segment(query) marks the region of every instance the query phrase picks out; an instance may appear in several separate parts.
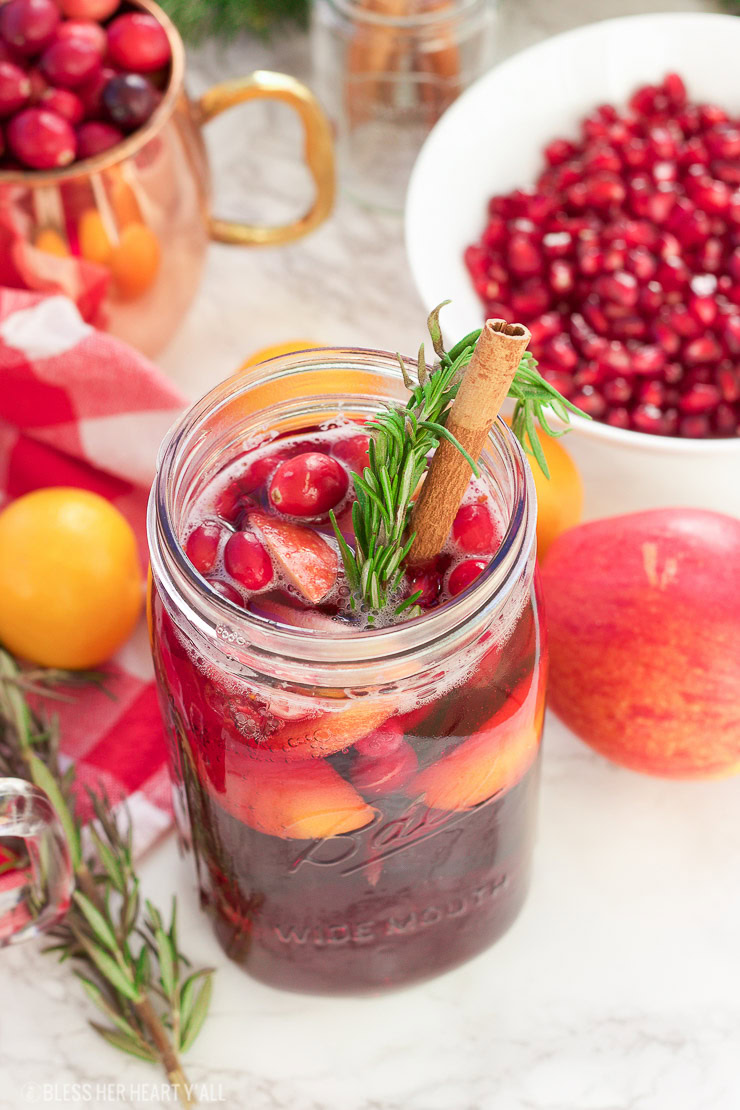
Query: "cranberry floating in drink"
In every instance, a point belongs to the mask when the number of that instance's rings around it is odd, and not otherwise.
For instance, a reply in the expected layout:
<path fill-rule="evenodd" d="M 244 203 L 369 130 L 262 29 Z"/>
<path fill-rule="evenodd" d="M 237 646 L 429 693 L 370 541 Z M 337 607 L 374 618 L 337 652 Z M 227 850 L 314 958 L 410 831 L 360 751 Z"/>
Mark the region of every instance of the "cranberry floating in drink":
<path fill-rule="evenodd" d="M 473 472 L 466 457 L 461 507 L 432 493 L 446 519 L 443 545 L 421 566 L 411 562 L 414 490 L 439 483 L 440 421 L 452 427 L 460 376 L 473 352 L 469 342 L 444 353 L 432 320 L 440 361 L 409 397 L 395 357 L 376 352 L 317 351 L 271 360 L 217 388 L 179 422 L 165 446 L 148 513 L 153 585 L 150 600 L 151 635 L 162 708 L 170 738 L 179 832 L 196 857 L 201 898 L 226 952 L 256 977 L 279 987 L 331 993 L 383 990 L 439 973 L 484 950 L 513 922 L 526 894 L 534 829 L 545 676 L 542 620 L 535 570 L 535 507 L 531 475 L 518 441 L 498 420 Z M 517 369 L 540 400 L 567 414 L 562 402 L 526 358 Z M 502 395 L 519 363 L 521 346 L 515 346 Z M 452 448 L 457 456 L 471 442 L 464 427 Z"/>
<path fill-rule="evenodd" d="M 532 348 L 544 377 L 597 421 L 644 433 L 695 438 L 737 436 L 740 428 L 740 120 L 716 105 L 691 103 L 680 76 L 670 73 L 660 85 L 638 88 L 624 111 L 604 104 L 584 119 L 578 140 L 555 139 L 544 148 L 544 166 L 532 190 L 519 189 L 490 199 L 487 225 L 478 243 L 467 248 L 465 262 L 487 315 L 514 315 L 532 330 Z"/>

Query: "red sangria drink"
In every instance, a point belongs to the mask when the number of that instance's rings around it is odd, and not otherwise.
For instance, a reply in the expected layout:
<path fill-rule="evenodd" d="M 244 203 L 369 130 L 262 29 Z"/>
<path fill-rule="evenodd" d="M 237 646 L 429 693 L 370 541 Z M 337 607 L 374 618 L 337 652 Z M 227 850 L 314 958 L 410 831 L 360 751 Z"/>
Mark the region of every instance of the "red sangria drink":
<path fill-rule="evenodd" d="M 169 738 L 180 836 L 195 857 L 201 898 L 225 951 L 255 977 L 277 987 L 324 993 L 378 991 L 433 976 L 481 952 L 509 927 L 526 896 L 533 842 L 545 681 L 542 618 L 535 573 L 535 505 L 532 480 L 522 449 L 505 423 L 497 421 L 440 554 L 420 567 L 399 563 L 380 591 L 355 579 L 351 554 L 375 543 L 366 532 L 373 500 L 353 478 L 379 465 L 371 422 L 381 403 L 400 409 L 408 397 L 397 358 L 378 352 L 331 350 L 276 358 L 222 384 L 185 415 L 164 445 L 148 514 L 153 579 L 149 620 L 158 684 Z"/>

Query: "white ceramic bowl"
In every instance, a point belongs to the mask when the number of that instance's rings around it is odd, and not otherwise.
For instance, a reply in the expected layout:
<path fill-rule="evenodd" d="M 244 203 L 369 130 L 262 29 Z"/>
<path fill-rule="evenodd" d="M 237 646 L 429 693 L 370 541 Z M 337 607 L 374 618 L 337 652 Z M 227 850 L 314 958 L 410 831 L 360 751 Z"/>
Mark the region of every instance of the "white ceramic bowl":
<path fill-rule="evenodd" d="M 454 341 L 482 323 L 482 308 L 462 260 L 465 247 L 477 240 L 484 227 L 489 196 L 533 183 L 542 164 L 542 148 L 552 137 L 573 135 L 581 118 L 601 102 L 624 104 L 637 85 L 656 82 L 672 70 L 684 76 L 691 98 L 713 101 L 740 115 L 740 16 L 690 13 L 633 16 L 600 22 L 559 35 L 513 56 L 480 79 L 449 108 L 430 134 L 415 164 L 406 204 L 406 244 L 414 279 L 427 308 L 451 298 L 441 318 L 447 338 Z M 577 419 L 565 442 L 583 473 L 586 494 L 585 517 L 590 518 L 658 506 L 693 505 L 740 515 L 740 438 L 698 441 L 651 436 Z"/>

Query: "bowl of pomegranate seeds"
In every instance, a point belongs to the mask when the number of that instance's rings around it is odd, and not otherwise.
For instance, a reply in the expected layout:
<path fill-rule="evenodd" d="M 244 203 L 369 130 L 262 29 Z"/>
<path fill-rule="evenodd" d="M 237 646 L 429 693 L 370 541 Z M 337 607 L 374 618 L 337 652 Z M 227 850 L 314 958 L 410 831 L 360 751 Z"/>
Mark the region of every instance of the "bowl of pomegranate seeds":
<path fill-rule="evenodd" d="M 0 5 L 0 285 L 65 294 L 74 300 L 86 321 L 122 337 L 148 354 L 156 354 L 173 334 L 195 293 L 209 239 L 241 245 L 287 242 L 308 232 L 326 217 L 333 202 L 334 176 L 330 125 L 312 94 L 292 77 L 261 72 L 210 89 L 193 105 L 184 91 L 185 51 L 176 27 L 152 0 L 4 0 Z M 256 98 L 278 98 L 291 104 L 302 119 L 307 135 L 306 159 L 316 183 L 316 195 L 305 215 L 283 227 L 263 228 L 209 217 L 210 179 L 200 125 L 237 103 Z"/>
<path fill-rule="evenodd" d="M 740 89 L 733 74 L 740 54 L 740 18 L 689 12 L 629 17 L 597 23 L 550 39 L 511 58 L 481 79 L 447 111 L 426 141 L 412 177 L 406 208 L 407 249 L 417 286 L 428 307 L 451 297 L 444 324 L 454 340 L 493 315 L 525 323 L 532 332 L 531 347 L 543 375 L 592 419 L 576 419 L 566 442 L 584 472 L 588 516 L 659 505 L 690 504 L 740 512 Z"/>

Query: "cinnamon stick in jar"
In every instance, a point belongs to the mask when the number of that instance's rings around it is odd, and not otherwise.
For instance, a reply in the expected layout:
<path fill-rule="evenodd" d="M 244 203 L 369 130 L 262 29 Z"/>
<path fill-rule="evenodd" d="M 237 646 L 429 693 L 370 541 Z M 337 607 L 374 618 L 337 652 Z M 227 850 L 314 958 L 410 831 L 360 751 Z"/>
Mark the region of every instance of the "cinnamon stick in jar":
<path fill-rule="evenodd" d="M 507 395 L 522 356 L 531 338 L 529 330 L 521 324 L 510 324 L 503 320 L 488 320 L 483 328 L 471 360 L 464 374 L 445 426 L 477 463 L 495 419 Z M 409 564 L 421 564 L 437 556 L 445 544 L 471 477 L 470 464 L 457 448 L 446 439 L 441 439 L 436 449 L 411 517 L 410 531 L 417 534 L 408 556 Z"/>

